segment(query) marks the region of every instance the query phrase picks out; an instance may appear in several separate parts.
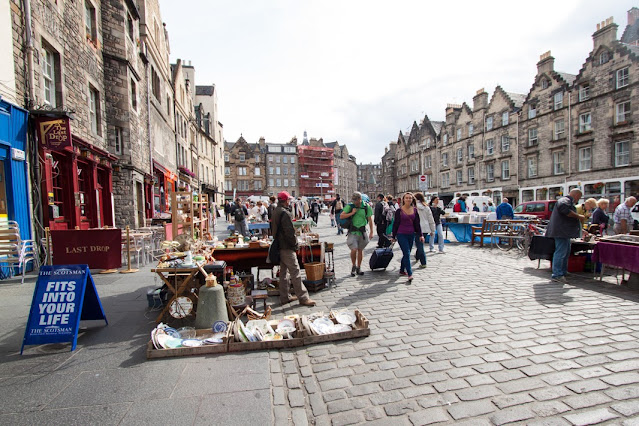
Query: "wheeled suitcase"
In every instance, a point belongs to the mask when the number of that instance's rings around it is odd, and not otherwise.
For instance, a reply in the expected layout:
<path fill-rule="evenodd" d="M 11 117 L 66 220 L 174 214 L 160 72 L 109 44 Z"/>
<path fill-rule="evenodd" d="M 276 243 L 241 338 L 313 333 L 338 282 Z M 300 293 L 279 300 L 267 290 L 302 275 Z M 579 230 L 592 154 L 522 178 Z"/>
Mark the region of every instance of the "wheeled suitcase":
<path fill-rule="evenodd" d="M 379 248 L 375 249 L 370 259 L 369 264 L 371 270 L 382 269 L 386 269 L 393 257 L 393 244 L 389 247 L 385 248 Z"/>

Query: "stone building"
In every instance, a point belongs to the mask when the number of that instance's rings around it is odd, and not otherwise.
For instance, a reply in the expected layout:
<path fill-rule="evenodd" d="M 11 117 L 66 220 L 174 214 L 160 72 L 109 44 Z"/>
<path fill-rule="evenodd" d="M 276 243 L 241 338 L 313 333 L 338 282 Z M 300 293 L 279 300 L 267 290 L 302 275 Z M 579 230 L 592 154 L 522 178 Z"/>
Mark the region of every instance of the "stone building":
<path fill-rule="evenodd" d="M 298 172 L 297 139 L 293 137 L 290 142 L 285 144 L 266 142 L 264 138 L 260 138 L 260 144 L 264 144 L 266 148 L 266 163 L 264 166 L 264 172 L 266 175 L 266 181 L 265 194 L 275 196 L 282 191 L 287 191 L 291 195 L 295 197 L 299 195 L 298 178 Z"/>
<path fill-rule="evenodd" d="M 357 182 L 358 184 L 357 189 L 358 191 L 368 195 L 372 199 L 376 197 L 381 192 L 382 174 L 382 169 L 380 164 L 374 164 L 370 163 L 368 164 L 359 164 L 357 167 Z"/>
<path fill-rule="evenodd" d="M 426 114 L 421 123 L 421 137 L 420 141 L 421 167 L 421 174 L 426 175 L 426 182 L 424 186 L 427 189 L 423 192 L 427 196 L 437 195 L 437 191 L 439 179 L 439 165 L 438 156 L 439 138 L 444 122 L 438 121 L 431 121 Z"/>
<path fill-rule="evenodd" d="M 103 46 L 107 140 L 109 152 L 118 157 L 117 165 L 113 174 L 113 196 L 115 204 L 116 226 L 121 227 L 128 225 L 135 227 L 145 226 L 145 218 L 152 216 L 150 203 L 146 204 L 151 192 L 152 172 L 150 160 L 148 124 L 147 93 L 146 88 L 148 83 L 144 56 L 140 54 L 140 35 L 139 31 L 140 15 L 136 5 L 131 1 L 123 2 L 102 2 L 102 30 L 104 42 Z"/>
<path fill-rule="evenodd" d="M 245 198 L 252 195 L 265 195 L 266 187 L 265 166 L 266 144 L 262 138 L 259 143 L 249 143 L 241 136 L 235 143 L 225 142 L 225 150 L 224 154 L 225 166 L 225 199 L 230 200 L 234 198 L 232 196 Z"/>
<path fill-rule="evenodd" d="M 196 142 L 197 131 L 194 112 L 194 94 L 192 91 L 192 82 L 189 78 L 187 69 L 193 73 L 193 67 L 179 59 L 176 64 L 171 65 L 172 73 L 172 83 L 174 91 L 174 101 L 175 137 L 178 171 L 178 180 L 177 185 L 178 189 L 189 191 L 199 189 L 198 164 L 198 146 Z"/>
<path fill-rule="evenodd" d="M 204 153 L 200 160 L 205 167 L 204 172 L 204 177 L 202 185 L 204 192 L 208 193 L 212 201 L 214 201 L 220 206 L 224 200 L 224 163 L 223 130 L 222 124 L 219 120 L 218 111 L 217 91 L 215 85 L 197 85 L 195 98 L 196 118 L 200 125 L 203 143 L 207 143 L 211 146 L 199 150 Z M 199 170 L 202 174 L 202 163 Z M 195 81 L 192 77 L 191 81 Z"/>
<path fill-rule="evenodd" d="M 299 196 L 316 197 L 326 200 L 332 199 L 335 193 L 334 178 L 335 169 L 334 160 L 334 149 L 326 146 L 321 137 L 320 139 L 312 138 L 308 141 L 306 130 L 302 144 L 298 146 Z"/>
<path fill-rule="evenodd" d="M 341 197 L 349 198 L 351 194 L 357 190 L 357 164 L 354 156 L 350 155 L 346 145 L 340 145 L 338 141 L 325 143 L 326 146 L 333 149 L 334 167 L 334 180 L 333 178 L 334 187 L 333 192 L 330 193 L 330 199 L 335 198 L 336 194 L 340 194 Z"/>
<path fill-rule="evenodd" d="M 385 147 L 385 152 L 381 159 L 382 177 L 381 186 L 382 192 L 386 195 L 390 194 L 394 196 L 396 192 L 396 172 L 395 167 L 397 142 L 390 142 L 388 147 Z"/>
<path fill-rule="evenodd" d="M 33 193 L 32 204 L 41 218 L 40 224 L 54 229 L 88 228 L 114 224 L 115 219 L 112 214 L 112 187 L 113 165 L 116 157 L 109 152 L 107 138 L 102 21 L 102 5 L 99 1 L 87 0 L 83 2 L 37 0 L 26 3 L 12 0 L 10 4 L 13 24 L 12 31 L 17 99 L 24 99 L 23 105 L 28 108 L 41 137 L 31 143 L 37 147 L 37 155 L 30 159 L 39 172 L 32 183 Z M 65 138 L 63 144 L 51 144 L 46 133 L 55 126 Z M 30 7 L 29 14 L 22 7 Z"/>

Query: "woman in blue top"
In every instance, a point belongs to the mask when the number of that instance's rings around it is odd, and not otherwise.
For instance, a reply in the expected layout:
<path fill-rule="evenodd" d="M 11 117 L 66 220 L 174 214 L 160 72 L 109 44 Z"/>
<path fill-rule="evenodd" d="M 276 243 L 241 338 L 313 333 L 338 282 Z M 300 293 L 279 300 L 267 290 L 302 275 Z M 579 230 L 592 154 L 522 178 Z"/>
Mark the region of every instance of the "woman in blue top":
<path fill-rule="evenodd" d="M 421 229 L 419 216 L 415 207 L 415 200 L 412 193 L 406 192 L 402 199 L 402 207 L 396 211 L 392 231 L 392 239 L 397 241 L 403 253 L 400 269 L 400 275 L 408 275 L 408 284 L 411 284 L 413 279 L 410 261 L 410 255 L 413 243 L 417 235 L 422 244 L 424 240 Z"/>

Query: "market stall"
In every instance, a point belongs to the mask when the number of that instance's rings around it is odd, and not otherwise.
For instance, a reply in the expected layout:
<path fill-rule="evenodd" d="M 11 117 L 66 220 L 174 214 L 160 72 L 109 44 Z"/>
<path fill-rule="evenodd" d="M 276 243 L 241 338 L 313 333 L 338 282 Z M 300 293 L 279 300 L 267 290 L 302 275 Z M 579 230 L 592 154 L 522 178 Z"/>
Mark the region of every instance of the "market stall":
<path fill-rule="evenodd" d="M 630 277 L 627 282 L 631 288 L 639 288 L 639 236 L 631 235 L 618 235 L 611 237 L 607 237 L 600 239 L 594 249 L 593 256 L 593 261 L 619 268 L 625 271 L 630 271 Z M 604 267 L 601 270 L 600 279 L 603 279 Z"/>

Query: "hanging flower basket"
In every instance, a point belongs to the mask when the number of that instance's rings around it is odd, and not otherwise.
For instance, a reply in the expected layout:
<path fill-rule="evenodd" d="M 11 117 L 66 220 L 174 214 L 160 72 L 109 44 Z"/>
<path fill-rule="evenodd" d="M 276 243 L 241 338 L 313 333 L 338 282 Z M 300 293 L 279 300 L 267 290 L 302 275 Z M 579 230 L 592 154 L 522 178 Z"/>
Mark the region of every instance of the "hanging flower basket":
<path fill-rule="evenodd" d="M 593 185 L 594 190 L 599 191 L 601 191 L 602 188 L 603 190 L 604 184 L 605 183 L 599 182 Z"/>

